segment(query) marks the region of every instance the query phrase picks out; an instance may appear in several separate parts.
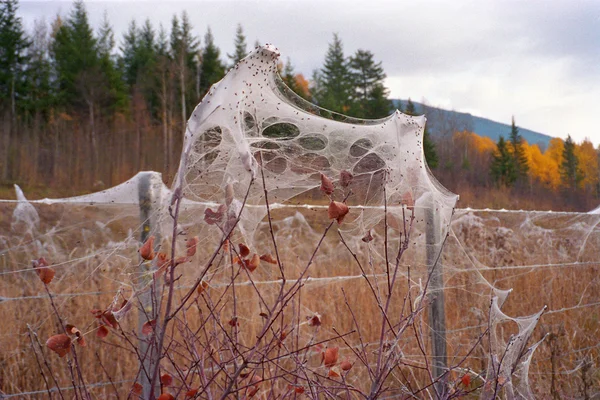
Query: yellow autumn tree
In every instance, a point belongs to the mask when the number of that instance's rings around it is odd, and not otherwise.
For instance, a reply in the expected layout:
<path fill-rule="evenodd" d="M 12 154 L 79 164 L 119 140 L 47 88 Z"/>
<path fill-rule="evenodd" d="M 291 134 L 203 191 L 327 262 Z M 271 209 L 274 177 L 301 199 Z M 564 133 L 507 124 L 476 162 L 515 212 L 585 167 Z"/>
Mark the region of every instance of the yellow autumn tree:
<path fill-rule="evenodd" d="M 556 160 L 548 151 L 542 153 L 538 145 L 530 145 L 524 143 L 523 147 L 527 156 L 529 168 L 528 174 L 532 178 L 538 181 L 544 185 L 553 189 L 557 189 L 560 184 L 560 180 L 559 165 Z"/>
<path fill-rule="evenodd" d="M 587 191 L 592 191 L 597 187 L 599 178 L 598 155 L 591 141 L 587 137 L 583 142 L 575 147 L 575 154 L 578 160 L 579 169 L 582 176 L 581 182 L 580 183 L 581 187 Z"/>

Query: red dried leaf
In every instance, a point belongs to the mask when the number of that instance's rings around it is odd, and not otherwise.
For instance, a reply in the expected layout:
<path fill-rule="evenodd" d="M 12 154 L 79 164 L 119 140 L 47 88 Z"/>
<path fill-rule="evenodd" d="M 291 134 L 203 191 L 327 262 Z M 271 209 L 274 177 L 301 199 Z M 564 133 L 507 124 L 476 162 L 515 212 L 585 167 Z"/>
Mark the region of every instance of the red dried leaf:
<path fill-rule="evenodd" d="M 330 195 L 334 192 L 334 186 L 332 182 L 328 177 L 323 174 L 320 175 L 321 179 L 321 186 L 320 188 L 325 194 Z"/>
<path fill-rule="evenodd" d="M 84 347 L 86 346 L 86 342 L 80 330 L 73 325 L 69 324 L 68 324 L 65 329 L 68 334 L 73 335 L 76 337 L 76 341 L 78 345 Z"/>
<path fill-rule="evenodd" d="M 196 396 L 199 390 L 197 389 L 191 389 L 187 391 L 185 396 L 187 397 L 185 398 L 192 397 Z"/>
<path fill-rule="evenodd" d="M 227 253 L 229 252 L 230 246 L 230 242 L 229 240 L 225 240 L 223 243 L 223 247 L 222 247 L 224 252 Z"/>
<path fill-rule="evenodd" d="M 336 219 L 339 225 L 341 224 L 344 218 L 349 211 L 349 209 L 347 205 L 343 203 L 335 201 L 331 201 L 328 209 L 328 213 L 329 219 Z"/>
<path fill-rule="evenodd" d="M 299 394 L 303 394 L 305 391 L 304 387 L 300 386 L 298 386 L 294 388 L 295 393 Z"/>
<path fill-rule="evenodd" d="M 264 261 L 271 264 L 278 264 L 277 259 L 273 258 L 274 257 L 270 254 L 264 254 L 260 256 L 260 260 Z"/>
<path fill-rule="evenodd" d="M 228 324 L 233 327 L 238 326 L 239 326 L 238 318 L 236 317 L 234 317 L 228 321 Z"/>
<path fill-rule="evenodd" d="M 337 378 L 341 376 L 339 369 L 337 367 L 333 367 L 332 369 L 331 367 L 328 373 L 328 377 L 333 378 Z"/>
<path fill-rule="evenodd" d="M 100 338 L 104 338 L 109 335 L 109 331 L 104 325 L 100 325 L 96 333 L 96 336 Z"/>
<path fill-rule="evenodd" d="M 197 291 L 198 294 L 200 294 L 204 292 L 209 286 L 208 282 L 202 280 L 198 286 Z"/>
<path fill-rule="evenodd" d="M 101 322 L 106 325 L 109 325 L 116 329 L 118 328 L 118 323 L 112 311 L 107 310 L 102 313 L 101 318 Z"/>
<path fill-rule="evenodd" d="M 363 242 L 368 243 L 372 241 L 373 239 L 373 237 L 371 233 L 371 230 L 369 230 L 361 239 Z"/>
<path fill-rule="evenodd" d="M 163 374 L 160 378 L 161 384 L 164 386 L 171 386 L 173 382 L 173 379 L 171 375 L 167 374 Z"/>
<path fill-rule="evenodd" d="M 79 346 L 84 347 L 88 346 L 87 345 L 87 342 L 86 342 L 84 337 L 82 336 L 76 338 L 76 342 Z"/>
<path fill-rule="evenodd" d="M 140 383 L 136 382 L 135 382 L 132 387 L 131 391 L 132 393 L 140 396 L 142 395 L 143 387 Z"/>
<path fill-rule="evenodd" d="M 320 326 L 321 324 L 321 316 L 319 313 L 315 313 L 311 316 L 307 317 L 309 326 Z"/>
<path fill-rule="evenodd" d="M 33 267 L 41 281 L 45 284 L 49 284 L 53 279 L 55 275 L 55 270 L 49 267 L 47 261 L 42 257 L 37 260 L 32 260 Z"/>
<path fill-rule="evenodd" d="M 245 267 L 248 271 L 252 272 L 257 269 L 260 264 L 260 258 L 258 254 L 254 254 L 250 260 L 245 262 Z"/>
<path fill-rule="evenodd" d="M 353 366 L 351 362 L 347 360 L 344 360 L 340 365 L 341 370 L 345 371 L 349 371 L 352 367 Z"/>
<path fill-rule="evenodd" d="M 471 376 L 468 374 L 466 374 L 462 376 L 461 379 L 462 384 L 466 387 L 469 387 L 471 382 Z"/>
<path fill-rule="evenodd" d="M 246 396 L 249 398 L 255 396 L 259 389 L 259 387 L 257 386 L 251 386 L 253 387 L 249 387 L 246 392 Z"/>
<path fill-rule="evenodd" d="M 154 240 L 155 240 L 154 236 L 150 236 L 146 241 L 141 247 L 139 250 L 140 256 L 145 260 L 151 260 L 153 259 L 155 255 L 154 248 Z"/>
<path fill-rule="evenodd" d="M 154 329 L 156 325 L 156 319 L 152 319 L 154 320 L 147 321 L 143 324 L 142 329 L 141 331 L 143 335 L 149 335 L 154 332 Z"/>
<path fill-rule="evenodd" d="M 194 237 L 187 240 L 186 243 L 186 251 L 187 257 L 191 257 L 195 255 L 197 246 L 199 240 L 198 236 L 194 236 Z"/>
<path fill-rule="evenodd" d="M 337 363 L 339 354 L 339 348 L 337 347 L 333 347 L 331 348 L 327 348 L 323 354 L 323 362 L 326 367 L 332 367 Z"/>
<path fill-rule="evenodd" d="M 213 210 L 209 208 L 205 209 L 205 214 L 204 219 L 207 224 L 212 225 L 219 223 L 222 219 L 224 215 L 226 210 L 226 206 L 221 204 L 217 210 L 218 211 L 213 211 Z"/>
<path fill-rule="evenodd" d="M 175 400 L 175 398 L 172 394 L 168 393 L 163 393 L 156 399 L 159 400 Z"/>
<path fill-rule="evenodd" d="M 251 370 L 247 368 L 245 368 L 240 372 L 239 377 L 242 379 L 244 379 L 250 375 Z"/>
<path fill-rule="evenodd" d="M 71 348 L 71 339 L 68 335 L 64 334 L 59 334 L 50 337 L 46 342 L 46 346 L 51 350 L 57 353 L 59 357 L 63 357 L 70 352 Z"/>
<path fill-rule="evenodd" d="M 250 250 L 245 244 L 241 243 L 239 243 L 239 253 L 240 257 L 246 257 L 250 254 Z"/>
<path fill-rule="evenodd" d="M 262 317 L 262 318 L 266 318 L 264 319 L 268 318 L 268 314 L 264 313 L 266 312 L 262 312 L 258 315 Z"/>
<path fill-rule="evenodd" d="M 349 171 L 343 170 L 340 173 L 340 185 L 345 188 L 349 186 L 353 179 L 353 176 Z"/>

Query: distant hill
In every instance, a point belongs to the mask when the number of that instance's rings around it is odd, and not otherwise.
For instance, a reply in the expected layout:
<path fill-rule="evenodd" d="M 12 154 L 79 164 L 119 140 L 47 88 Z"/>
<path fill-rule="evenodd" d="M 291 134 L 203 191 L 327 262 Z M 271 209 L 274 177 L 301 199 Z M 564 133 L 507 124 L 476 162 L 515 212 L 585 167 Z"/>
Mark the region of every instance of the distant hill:
<path fill-rule="evenodd" d="M 481 136 L 485 136 L 497 141 L 501 135 L 508 139 L 511 129 L 510 125 L 471 115 L 470 113 L 464 113 L 446 110 L 412 101 L 418 114 L 425 114 L 428 119 L 428 123 L 430 131 L 433 136 L 441 136 L 444 131 L 444 126 L 453 130 L 469 130 Z M 547 135 L 524 128 L 518 125 L 518 121 L 516 121 L 521 135 L 530 145 L 534 144 L 538 144 L 543 151 L 547 148 L 552 137 Z M 396 108 L 400 102 L 403 111 L 406 107 L 407 100 L 392 100 Z"/>

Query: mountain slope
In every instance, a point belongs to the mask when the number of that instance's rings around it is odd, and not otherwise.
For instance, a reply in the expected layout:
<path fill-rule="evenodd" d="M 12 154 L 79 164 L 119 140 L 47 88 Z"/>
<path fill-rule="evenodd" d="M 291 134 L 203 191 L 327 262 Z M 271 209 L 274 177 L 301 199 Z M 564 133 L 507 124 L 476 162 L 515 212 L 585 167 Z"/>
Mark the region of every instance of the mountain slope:
<path fill-rule="evenodd" d="M 509 136 L 511 129 L 511 125 L 498 122 L 485 118 L 474 116 L 472 114 L 446 110 L 422 104 L 417 102 L 413 102 L 417 113 L 426 115 L 430 131 L 433 136 L 441 136 L 445 130 L 449 128 L 453 130 L 469 130 L 481 136 L 485 136 L 497 141 L 501 135 L 505 138 Z M 530 144 L 538 144 L 542 150 L 546 149 L 552 137 L 547 135 L 518 126 L 518 121 L 516 122 L 522 137 Z M 407 100 L 402 100 L 394 99 L 393 102 L 396 108 L 400 103 L 402 110 L 406 109 Z"/>

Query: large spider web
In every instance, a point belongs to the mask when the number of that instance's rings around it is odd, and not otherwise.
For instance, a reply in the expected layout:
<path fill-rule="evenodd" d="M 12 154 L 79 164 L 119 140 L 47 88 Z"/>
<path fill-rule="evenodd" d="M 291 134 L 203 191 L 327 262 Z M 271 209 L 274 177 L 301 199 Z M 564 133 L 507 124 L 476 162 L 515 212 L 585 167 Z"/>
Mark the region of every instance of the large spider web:
<path fill-rule="evenodd" d="M 597 346 L 598 322 L 581 316 L 560 319 L 564 313 L 598 306 L 597 257 L 599 246 L 598 215 L 523 212 L 517 213 L 460 209 L 452 222 L 457 197 L 439 185 L 424 161 L 422 142 L 425 117 L 411 117 L 398 112 L 377 121 L 357 120 L 329 112 L 304 101 L 286 87 L 277 73 L 278 51 L 269 44 L 254 51 L 216 84 L 193 112 L 186 129 L 181 162 L 173 187 L 167 189 L 157 173 L 140 173 L 127 182 L 102 192 L 68 199 L 51 199 L 29 202 L 17 186 L 17 202 L 6 205 L 0 239 L 3 277 L 0 310 L 5 317 L 11 304 L 23 311 L 44 297 L 31 273 L 28 260 L 46 256 L 58 271 L 54 287 L 64 310 L 75 320 L 90 297 L 95 304 L 110 303 L 117 292 L 129 299 L 142 289 L 153 266 L 139 265 L 137 253 L 140 235 L 148 228 L 157 239 L 157 250 L 169 251 L 173 238 L 174 195 L 184 196 L 179 211 L 176 241 L 181 248 L 187 239 L 198 235 L 204 258 L 220 244 L 231 223 L 238 222 L 229 239 L 232 244 L 244 243 L 258 254 L 274 252 L 271 231 L 276 239 L 288 279 L 298 277 L 328 223 L 329 198 L 320 190 L 323 174 L 335 184 L 331 199 L 349 204 L 350 212 L 326 237 L 305 280 L 305 296 L 298 310 L 304 317 L 319 313 L 324 316 L 323 334 L 334 333 L 333 327 L 349 330 L 352 324 L 343 305 L 347 301 L 361 312 L 360 320 L 367 325 L 375 306 L 365 297 L 364 272 L 357 268 L 346 245 L 369 267 L 366 273 L 378 284 L 385 281 L 386 266 L 393 262 L 412 220 L 411 244 L 401 258 L 401 274 L 410 284 L 406 292 L 417 300 L 435 263 L 443 272 L 450 363 L 469 357 L 460 370 L 487 379 L 480 396 L 488 399 L 500 392 L 509 398 L 535 398 L 528 376 L 533 353 L 544 333 L 554 332 L 559 324 L 570 333 L 578 331 L 568 324 L 583 318 L 591 340 L 570 338 L 570 350 Z M 253 276 L 266 295 L 275 293 L 282 272 L 274 266 L 263 266 Z M 238 318 L 252 327 L 262 304 L 250 294 L 238 303 Z M 184 291 L 198 279 L 203 265 L 202 259 L 183 264 L 178 285 Z M 213 266 L 206 277 L 212 288 L 227 287 L 231 267 L 224 263 Z M 422 364 L 410 337 L 404 343 L 394 342 L 399 356 Z M 561 270 L 584 271 L 587 280 L 572 275 L 568 292 L 560 294 L 555 282 L 563 278 Z M 530 338 L 546 304 L 550 307 L 551 321 L 531 344 Z M 52 330 L 51 316 L 41 312 L 29 322 L 36 329 Z M 24 334 L 4 362 L 14 366 L 25 340 Z M 21 390 L 19 373 L 13 369 L 11 393 Z M 207 223 L 206 214 L 219 213 L 219 223 Z M 15 333 L 5 331 L 0 340 L 13 343 Z M 377 332 L 366 329 L 364 340 L 375 341 Z M 488 328 L 489 343 L 476 340 Z M 143 201 L 149 212 L 140 218 L 140 206 Z M 299 336 L 307 342 L 314 339 L 305 331 Z M 530 280 L 541 286 L 536 289 L 527 286 Z M 362 240 L 368 234 L 374 238 L 369 244 Z M 345 301 L 341 289 L 353 295 Z M 125 381 L 132 378 L 124 371 L 120 376 Z M 547 295 L 535 293 L 547 288 Z M 404 386 L 397 393 L 408 393 Z"/>

